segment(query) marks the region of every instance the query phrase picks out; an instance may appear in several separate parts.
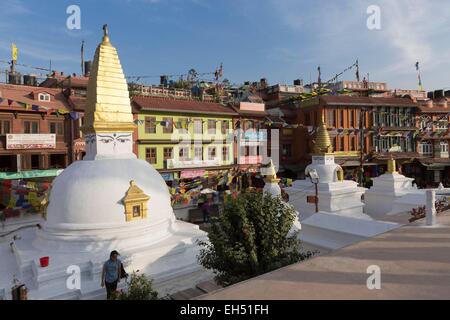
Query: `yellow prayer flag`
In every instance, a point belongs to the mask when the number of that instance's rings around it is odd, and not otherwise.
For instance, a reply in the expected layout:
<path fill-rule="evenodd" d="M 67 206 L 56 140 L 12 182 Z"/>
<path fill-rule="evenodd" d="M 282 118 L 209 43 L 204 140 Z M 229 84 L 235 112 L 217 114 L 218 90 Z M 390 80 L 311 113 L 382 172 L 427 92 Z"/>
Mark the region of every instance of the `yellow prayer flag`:
<path fill-rule="evenodd" d="M 13 61 L 17 61 L 18 55 L 18 49 L 14 43 L 12 43 L 11 48 L 11 56 Z"/>

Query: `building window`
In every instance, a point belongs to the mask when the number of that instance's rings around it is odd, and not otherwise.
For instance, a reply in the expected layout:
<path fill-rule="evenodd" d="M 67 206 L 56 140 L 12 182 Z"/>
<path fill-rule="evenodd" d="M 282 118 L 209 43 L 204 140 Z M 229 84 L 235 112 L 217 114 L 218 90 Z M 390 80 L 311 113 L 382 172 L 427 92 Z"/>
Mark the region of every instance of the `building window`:
<path fill-rule="evenodd" d="M 432 143 L 428 141 L 424 141 L 424 142 L 419 143 L 418 148 L 418 152 L 423 155 L 430 156 L 433 154 L 433 147 Z"/>
<path fill-rule="evenodd" d="M 229 129 L 229 121 L 227 120 L 222 120 L 221 125 L 221 132 L 222 134 L 226 134 Z"/>
<path fill-rule="evenodd" d="M 157 160 L 157 149 L 155 148 L 146 148 L 146 161 L 150 163 L 151 164 L 156 164 Z"/>
<path fill-rule="evenodd" d="M 23 133 L 32 134 L 33 134 L 39 133 L 39 125 L 38 121 L 24 121 L 23 124 L 24 124 L 23 129 Z"/>
<path fill-rule="evenodd" d="M 163 149 L 164 159 L 165 160 L 169 160 L 173 158 L 173 148 L 171 147 L 166 147 Z"/>
<path fill-rule="evenodd" d="M 195 160 L 203 160 L 203 147 L 201 146 L 197 147 L 194 147 L 194 156 Z"/>
<path fill-rule="evenodd" d="M 63 123 L 59 122 L 50 122 L 50 133 L 56 134 L 58 135 L 62 135 L 64 134 Z"/>
<path fill-rule="evenodd" d="M 0 135 L 1 135 L 5 134 L 10 133 L 10 121 L 8 120 L 1 120 L 0 118 Z"/>
<path fill-rule="evenodd" d="M 356 149 L 356 137 L 352 136 L 349 137 L 350 147 L 350 151 L 355 151 Z"/>
<path fill-rule="evenodd" d="M 214 160 L 216 157 L 216 147 L 209 147 L 208 150 L 208 159 L 210 160 Z"/>
<path fill-rule="evenodd" d="M 441 141 L 440 144 L 440 152 L 443 153 L 448 153 L 449 151 L 449 147 L 448 142 L 444 141 Z"/>
<path fill-rule="evenodd" d="M 156 118 L 154 117 L 145 117 L 145 133 L 151 134 L 155 134 L 156 132 Z"/>
<path fill-rule="evenodd" d="M 202 134 L 203 132 L 203 121 L 200 119 L 195 119 L 194 122 L 194 133 L 197 134 Z"/>
<path fill-rule="evenodd" d="M 163 129 L 163 133 L 173 133 L 173 118 L 169 117 L 164 117 L 163 120 L 163 125 L 164 123 Z"/>
<path fill-rule="evenodd" d="M 341 128 L 344 128 L 345 122 L 344 123 L 345 110 L 343 109 L 339 109 L 339 124 Z"/>
<path fill-rule="evenodd" d="M 436 129 L 439 130 L 447 130 L 448 126 L 448 121 L 444 120 L 439 120 L 441 121 L 437 121 Z"/>
<path fill-rule="evenodd" d="M 216 132 L 216 121 L 214 120 L 209 119 L 208 122 L 208 134 L 215 134 Z"/>
<path fill-rule="evenodd" d="M 333 109 L 327 109 L 326 112 L 326 123 L 328 127 L 334 127 L 336 126 L 335 119 L 335 110 Z"/>
<path fill-rule="evenodd" d="M 349 127 L 354 127 L 354 110 L 349 110 Z"/>
<path fill-rule="evenodd" d="M 45 101 L 43 102 L 47 101 L 46 102 L 50 101 L 50 95 L 46 93 L 39 93 L 38 96 L 38 101 Z"/>
<path fill-rule="evenodd" d="M 228 161 L 229 159 L 229 148 L 227 146 L 223 146 L 222 149 L 222 160 L 224 161 Z"/>
<path fill-rule="evenodd" d="M 292 157 L 292 145 L 290 144 L 283 144 L 282 147 L 282 156 L 287 157 Z"/>
<path fill-rule="evenodd" d="M 179 159 L 183 161 L 187 160 L 189 156 L 189 148 L 187 147 L 180 147 L 179 152 Z"/>
<path fill-rule="evenodd" d="M 341 151 L 345 151 L 345 136 L 343 135 L 339 137 L 339 150 Z"/>

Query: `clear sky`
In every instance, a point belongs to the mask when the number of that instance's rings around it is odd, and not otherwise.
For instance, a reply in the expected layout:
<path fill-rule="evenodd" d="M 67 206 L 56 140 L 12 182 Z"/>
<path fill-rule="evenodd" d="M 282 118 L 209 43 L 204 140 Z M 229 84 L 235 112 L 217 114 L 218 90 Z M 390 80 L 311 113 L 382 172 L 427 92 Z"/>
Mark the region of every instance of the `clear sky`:
<path fill-rule="evenodd" d="M 52 68 L 70 73 L 80 73 L 80 40 L 85 40 L 86 60 L 91 59 L 96 46 L 101 40 L 103 23 L 108 23 L 111 40 L 118 50 L 126 75 L 152 75 L 185 73 L 192 68 L 200 72 L 211 72 L 223 61 L 224 77 L 235 83 L 258 80 L 264 76 L 271 83 L 291 83 L 293 79 L 302 78 L 307 82 L 317 79 L 317 65 L 321 66 L 323 81 L 351 65 L 359 57 L 361 76 L 370 73 L 370 81 L 386 81 L 391 88 L 417 88 L 417 77 L 414 65 L 419 60 L 425 89 L 450 88 L 450 0 L 310 0 L 89 0 L 70 1 L 60 0 L 0 0 L 0 60 L 10 60 L 10 43 L 14 41 L 19 49 L 19 63 L 48 67 L 51 58 Z M 81 30 L 67 30 L 67 7 L 73 4 L 79 5 L 81 12 Z M 380 6 L 381 30 L 369 30 L 366 25 L 368 15 L 366 11 L 371 3 Z M 355 78 L 354 71 L 349 71 L 343 78 L 350 80 Z M 0 64 L 2 70 L 8 67 L 4 64 Z M 156 77 L 149 82 L 159 82 Z"/>

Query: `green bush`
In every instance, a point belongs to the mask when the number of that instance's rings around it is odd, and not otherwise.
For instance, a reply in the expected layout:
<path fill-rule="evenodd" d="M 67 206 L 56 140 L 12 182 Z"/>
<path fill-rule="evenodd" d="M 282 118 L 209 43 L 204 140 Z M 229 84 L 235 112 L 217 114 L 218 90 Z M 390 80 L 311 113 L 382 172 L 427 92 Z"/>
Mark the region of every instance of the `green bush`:
<path fill-rule="evenodd" d="M 309 252 L 301 253 L 301 244 L 297 233 L 289 234 L 296 217 L 296 213 L 293 207 L 285 203 L 281 198 L 258 192 L 245 192 L 240 194 L 235 198 L 230 197 L 226 198 L 222 214 L 217 218 L 213 218 L 210 231 L 208 235 L 209 242 L 200 241 L 201 250 L 198 259 L 200 264 L 214 272 L 218 283 L 225 286 L 298 262 L 310 257 L 315 253 Z"/>
<path fill-rule="evenodd" d="M 152 280 L 146 277 L 145 274 L 137 274 L 137 272 L 133 272 L 129 277 L 128 284 L 128 291 L 121 291 L 115 294 L 114 300 L 158 300 L 158 293 L 152 289 Z"/>

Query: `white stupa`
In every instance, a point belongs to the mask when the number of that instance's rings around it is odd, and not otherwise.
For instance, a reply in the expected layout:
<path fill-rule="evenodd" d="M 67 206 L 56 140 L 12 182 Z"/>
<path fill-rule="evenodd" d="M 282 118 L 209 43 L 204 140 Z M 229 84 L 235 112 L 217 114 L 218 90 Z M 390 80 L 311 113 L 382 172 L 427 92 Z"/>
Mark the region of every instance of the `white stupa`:
<path fill-rule="evenodd" d="M 308 165 L 304 171 L 308 177 L 313 171 L 318 176 L 313 178 L 318 180 L 317 186 L 318 196 L 318 210 L 347 216 L 365 219 L 371 218 L 363 213 L 364 205 L 360 198 L 366 189 L 359 187 L 355 181 L 344 180 L 342 168 L 334 162 L 334 156 L 329 135 L 326 127 L 322 118 L 322 122 L 318 128 L 316 134 L 312 160 L 312 164 Z M 310 216 L 316 211 L 316 207 L 315 203 L 307 203 L 308 196 L 315 196 L 315 184 L 308 178 L 307 179 L 294 181 L 292 186 L 286 190 L 289 195 L 290 201 L 300 213 L 302 219 Z"/>
<path fill-rule="evenodd" d="M 18 276 L 25 282 L 30 291 L 29 297 L 39 299 L 57 298 L 84 299 L 105 297 L 105 290 L 100 287 L 100 275 L 103 262 L 108 259 L 110 250 L 119 250 L 127 271 L 140 270 L 153 278 L 156 288 L 161 293 L 170 293 L 191 287 L 208 275 L 197 263 L 198 248 L 196 240 L 205 238 L 206 234 L 195 225 L 175 220 L 168 189 L 161 175 L 147 162 L 136 158 L 132 151 L 134 125 L 131 110 L 128 88 L 116 50 L 110 43 L 106 25 L 103 40 L 96 50 L 88 86 L 85 120 L 83 129 L 87 152 L 84 159 L 70 165 L 54 180 L 45 222 L 42 229 L 29 239 L 16 240 L 13 247 L 19 271 Z M 79 266 L 82 274 L 81 289 L 69 289 L 66 284 L 67 270 L 70 265 Z M 39 259 L 47 255 L 50 259 L 49 267 L 39 267 Z"/>
<path fill-rule="evenodd" d="M 412 185 L 413 179 L 397 173 L 395 160 L 392 157 L 388 162 L 388 168 L 387 172 L 380 176 L 373 179 L 373 185 L 370 189 L 366 191 L 364 196 L 365 202 L 365 212 L 371 216 L 374 217 L 380 216 L 388 213 L 392 210 L 395 202 L 399 199 L 408 194 L 420 195 L 420 191 Z"/>
<path fill-rule="evenodd" d="M 282 193 L 281 189 L 279 185 L 280 180 L 277 176 L 275 167 L 273 163 L 272 159 L 270 159 L 269 163 L 261 167 L 261 173 L 265 178 L 265 185 L 263 189 L 263 192 L 272 196 L 273 197 L 281 197 Z M 296 211 L 297 215 L 290 230 L 289 234 L 293 234 L 295 232 L 299 232 L 301 229 L 301 224 L 298 217 L 298 212 Z M 285 203 L 285 206 L 292 206 L 288 203 Z"/>
<path fill-rule="evenodd" d="M 356 182 L 343 179 L 343 172 L 341 167 L 335 163 L 330 138 L 323 120 L 316 133 L 312 163 L 305 170 L 306 175 L 310 176 L 312 180 L 298 180 L 294 182 L 292 187 L 287 189 L 289 196 L 290 202 L 300 214 L 302 229 L 300 237 L 304 243 L 321 251 L 335 250 L 401 226 L 394 223 L 378 221 L 363 213 L 364 204 L 360 199 L 366 189 L 358 187 Z M 315 182 L 317 182 L 318 208 L 316 213 L 316 201 L 307 202 L 308 196 L 316 196 Z"/>

